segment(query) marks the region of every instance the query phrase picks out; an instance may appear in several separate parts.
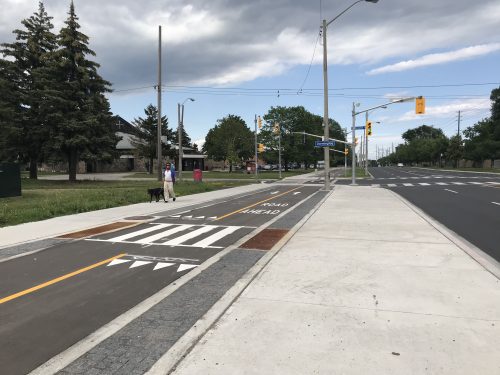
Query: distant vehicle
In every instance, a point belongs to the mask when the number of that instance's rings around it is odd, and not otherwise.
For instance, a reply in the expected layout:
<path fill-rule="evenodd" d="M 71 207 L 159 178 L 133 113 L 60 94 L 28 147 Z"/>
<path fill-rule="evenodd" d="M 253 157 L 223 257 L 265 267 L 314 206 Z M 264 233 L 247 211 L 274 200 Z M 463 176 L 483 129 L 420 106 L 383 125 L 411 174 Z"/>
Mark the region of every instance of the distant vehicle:
<path fill-rule="evenodd" d="M 272 165 L 268 164 L 267 164 L 263 166 L 263 169 L 266 170 L 272 170 Z"/>
<path fill-rule="evenodd" d="M 404 167 L 404 164 L 402 163 L 398 163 L 397 166 L 400 167 Z"/>

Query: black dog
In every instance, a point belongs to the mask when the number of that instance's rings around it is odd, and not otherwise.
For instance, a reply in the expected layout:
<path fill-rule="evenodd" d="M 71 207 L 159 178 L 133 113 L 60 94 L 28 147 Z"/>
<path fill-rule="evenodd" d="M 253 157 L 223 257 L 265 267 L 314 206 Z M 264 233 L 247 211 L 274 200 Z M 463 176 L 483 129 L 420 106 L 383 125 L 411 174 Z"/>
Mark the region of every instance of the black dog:
<path fill-rule="evenodd" d="M 150 204 L 152 201 L 154 195 L 156 199 L 156 202 L 159 202 L 160 196 L 162 196 L 165 202 L 166 202 L 164 194 L 164 189 L 162 188 L 155 188 L 151 189 L 148 189 L 148 193 L 150 196 Z"/>

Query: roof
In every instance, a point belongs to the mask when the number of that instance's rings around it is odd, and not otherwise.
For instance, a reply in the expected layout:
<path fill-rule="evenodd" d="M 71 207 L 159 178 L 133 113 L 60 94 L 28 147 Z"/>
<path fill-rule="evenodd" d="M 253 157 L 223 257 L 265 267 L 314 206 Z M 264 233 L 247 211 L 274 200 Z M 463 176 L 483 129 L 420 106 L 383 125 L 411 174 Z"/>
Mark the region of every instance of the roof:
<path fill-rule="evenodd" d="M 139 142 L 138 138 L 133 135 L 121 132 L 116 132 L 116 135 L 122 139 L 117 143 L 116 148 L 118 150 L 128 150 L 137 149 L 135 148 L 137 147 L 133 146 L 132 141 L 137 142 Z"/>

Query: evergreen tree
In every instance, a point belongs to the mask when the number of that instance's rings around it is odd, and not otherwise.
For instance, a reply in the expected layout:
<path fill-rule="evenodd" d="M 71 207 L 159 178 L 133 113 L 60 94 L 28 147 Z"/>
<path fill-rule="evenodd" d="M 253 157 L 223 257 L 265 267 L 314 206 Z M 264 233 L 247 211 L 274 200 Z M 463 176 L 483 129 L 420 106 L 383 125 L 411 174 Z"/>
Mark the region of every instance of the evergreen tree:
<path fill-rule="evenodd" d="M 21 105 L 21 94 L 19 88 L 19 84 L 18 80 L 20 76 L 16 64 L 8 60 L 0 59 L 0 161 L 12 161 L 17 160 L 19 154 L 17 145 L 21 144 L 19 135 L 21 121 L 24 114 Z"/>
<path fill-rule="evenodd" d="M 133 141 L 132 144 L 137 148 L 139 155 L 149 160 L 147 167 L 148 173 L 153 174 L 153 161 L 157 156 L 157 143 L 158 115 L 158 111 L 156 107 L 150 104 L 144 110 L 145 118 L 140 117 L 134 120 L 133 123 L 138 129 L 139 133 L 137 141 Z M 161 134 L 169 139 L 173 139 L 173 131 L 168 128 L 168 120 L 166 116 L 162 116 L 161 121 Z M 162 155 L 168 155 L 173 157 L 169 146 L 162 142 Z"/>
<path fill-rule="evenodd" d="M 29 161 L 30 169 L 30 178 L 37 179 L 37 164 L 41 160 L 43 149 L 49 137 L 49 125 L 48 120 L 49 106 L 45 76 L 46 68 L 49 62 L 48 56 L 57 48 L 56 37 L 52 32 L 53 26 L 41 0 L 37 11 L 29 18 L 22 21 L 25 30 L 16 29 L 12 32 L 16 35 L 16 42 L 2 44 L 2 53 L 14 59 L 16 66 L 17 78 L 13 74 L 9 74 L 10 83 L 15 83 L 20 91 L 18 96 L 19 104 L 26 110 L 17 125 L 17 136 L 12 139 L 16 143 L 12 144 L 16 149 L 21 161 Z"/>
<path fill-rule="evenodd" d="M 58 86 L 53 99 L 54 110 L 51 117 L 53 125 L 51 137 L 52 149 L 62 154 L 68 163 L 69 181 L 76 181 L 77 164 L 80 159 L 87 160 L 109 160 L 114 153 L 118 139 L 115 135 L 112 126 L 112 118 L 109 108 L 109 104 L 104 94 L 110 91 L 110 83 L 104 80 L 98 73 L 99 64 L 86 58 L 88 55 L 95 56 L 94 52 L 88 47 L 89 38 L 79 31 L 80 27 L 73 3 L 71 1 L 67 19 L 57 38 L 59 48 L 53 55 L 54 64 L 51 72 L 53 79 L 58 79 Z"/>

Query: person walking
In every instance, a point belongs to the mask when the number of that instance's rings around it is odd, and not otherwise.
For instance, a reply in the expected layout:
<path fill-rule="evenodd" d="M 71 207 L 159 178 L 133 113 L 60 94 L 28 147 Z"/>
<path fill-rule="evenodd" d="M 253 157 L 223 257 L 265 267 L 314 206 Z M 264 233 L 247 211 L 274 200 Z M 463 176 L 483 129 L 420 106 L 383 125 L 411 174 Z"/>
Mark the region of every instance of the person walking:
<path fill-rule="evenodd" d="M 166 164 L 166 168 L 164 172 L 164 179 L 163 177 L 164 185 L 164 193 L 166 201 L 167 202 L 168 202 L 170 197 L 172 197 L 174 202 L 176 199 L 174 190 L 175 178 L 175 171 L 171 169 L 171 165 L 168 161 Z"/>

